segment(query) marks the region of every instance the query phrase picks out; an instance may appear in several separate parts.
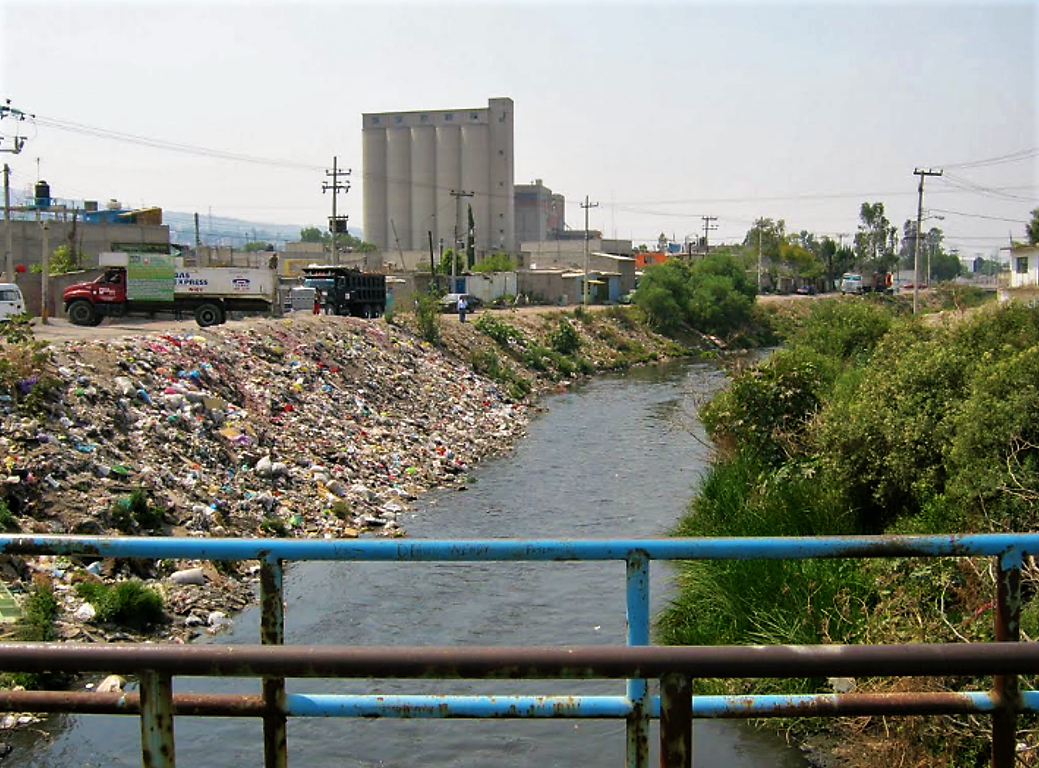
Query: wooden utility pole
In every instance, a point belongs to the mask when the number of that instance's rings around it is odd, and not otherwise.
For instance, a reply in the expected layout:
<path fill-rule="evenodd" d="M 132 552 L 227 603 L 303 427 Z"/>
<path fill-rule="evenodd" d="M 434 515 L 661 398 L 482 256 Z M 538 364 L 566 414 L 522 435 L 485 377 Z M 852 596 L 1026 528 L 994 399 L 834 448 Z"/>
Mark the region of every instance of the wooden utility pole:
<path fill-rule="evenodd" d="M 585 202 L 580 206 L 584 209 L 585 215 L 584 238 L 585 243 L 584 252 L 584 273 L 582 289 L 582 305 L 587 307 L 588 301 L 588 291 L 589 269 L 588 265 L 589 255 L 589 241 L 590 237 L 589 228 L 589 210 L 599 206 L 599 202 L 593 203 L 589 203 L 589 198 L 586 194 Z"/>
<path fill-rule="evenodd" d="M 10 181 L 9 183 L 10 169 L 6 162 L 3 167 L 4 183 L 4 211 L 5 233 L 5 252 L 4 269 L 7 280 L 13 282 L 14 278 L 12 235 L 13 226 L 11 218 L 10 205 Z"/>
<path fill-rule="evenodd" d="M 717 221 L 717 217 L 713 216 L 703 216 L 702 219 L 704 223 L 704 255 L 706 256 L 709 251 L 708 235 L 709 231 L 717 230 L 717 226 L 711 223 Z"/>
<path fill-rule="evenodd" d="M 925 176 L 941 176 L 944 171 L 938 171 L 918 169 L 914 169 L 914 175 L 920 176 L 918 191 L 918 211 L 916 233 L 914 244 L 914 271 L 913 294 L 913 313 L 916 314 L 918 309 L 919 273 L 919 257 L 922 222 L 922 206 Z"/>

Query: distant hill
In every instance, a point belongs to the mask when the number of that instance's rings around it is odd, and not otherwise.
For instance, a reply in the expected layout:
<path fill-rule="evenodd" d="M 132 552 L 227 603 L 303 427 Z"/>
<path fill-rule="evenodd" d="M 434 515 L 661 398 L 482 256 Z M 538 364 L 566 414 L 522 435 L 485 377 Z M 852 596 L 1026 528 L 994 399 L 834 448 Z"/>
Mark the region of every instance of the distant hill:
<path fill-rule="evenodd" d="M 297 224 L 282 224 L 255 222 L 225 217 L 212 217 L 199 214 L 199 234 L 204 245 L 240 246 L 247 242 L 258 241 L 270 243 L 280 250 L 286 243 L 298 241 L 302 229 L 313 226 L 322 226 L 325 222 Z M 174 212 L 163 210 L 163 222 L 170 227 L 170 242 L 186 244 L 195 244 L 195 231 L 194 214 Z M 360 238 L 360 230 L 350 228 L 350 233 Z"/>
<path fill-rule="evenodd" d="M 199 214 L 199 234 L 203 244 L 217 246 L 240 246 L 252 241 L 260 241 L 273 244 L 278 249 L 284 248 L 285 243 L 298 241 L 302 229 L 313 226 L 326 227 L 325 220 L 307 223 L 282 224 L 248 221 L 235 218 L 211 216 Z M 163 210 L 163 223 L 170 227 L 170 242 L 191 245 L 195 244 L 195 231 L 194 214 Z M 32 204 L 31 193 L 11 188 L 12 206 L 23 206 Z M 83 201 L 55 198 L 53 203 L 67 205 L 71 208 L 80 208 Z M 349 233 L 361 238 L 361 229 L 349 228 Z"/>

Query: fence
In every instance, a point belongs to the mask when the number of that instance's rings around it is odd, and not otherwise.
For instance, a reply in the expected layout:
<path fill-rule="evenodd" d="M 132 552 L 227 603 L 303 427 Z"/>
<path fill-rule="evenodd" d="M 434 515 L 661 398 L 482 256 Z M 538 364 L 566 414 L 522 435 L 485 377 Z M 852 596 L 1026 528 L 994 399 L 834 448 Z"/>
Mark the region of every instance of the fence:
<path fill-rule="evenodd" d="M 143 765 L 170 768 L 175 765 L 174 716 L 262 717 L 266 768 L 288 766 L 287 721 L 289 717 L 616 718 L 627 722 L 626 766 L 644 768 L 649 764 L 650 719 L 660 719 L 660 763 L 664 766 L 691 766 L 693 719 L 981 713 L 992 717 L 992 766 L 1010 768 L 1015 762 L 1017 713 L 1039 711 L 1039 692 L 1019 692 L 1018 674 L 1039 674 L 1039 644 L 1013 644 L 1020 636 L 1021 570 L 1025 557 L 1039 550 L 1039 533 L 958 536 L 625 540 L 255 540 L 0 535 L 0 554 L 260 561 L 261 646 L 192 646 L 13 643 L 0 645 L 0 671 L 102 672 L 139 675 L 139 694 L 30 691 L 0 691 L 0 710 L 19 711 L 131 714 L 140 716 Z M 995 643 L 942 645 L 650 647 L 649 565 L 652 560 L 679 560 L 928 557 L 987 556 L 996 558 Z M 626 563 L 627 646 L 489 647 L 409 647 L 284 646 L 283 572 L 286 562 L 305 561 L 622 561 Z M 626 696 L 545 696 L 289 695 L 285 678 L 305 678 L 627 679 Z M 823 694 L 792 696 L 691 696 L 692 680 L 699 678 L 914 676 L 995 675 L 992 691 L 882 694 Z M 177 675 L 262 677 L 262 695 L 172 694 L 172 678 Z M 649 680 L 660 680 L 660 696 L 650 696 Z"/>

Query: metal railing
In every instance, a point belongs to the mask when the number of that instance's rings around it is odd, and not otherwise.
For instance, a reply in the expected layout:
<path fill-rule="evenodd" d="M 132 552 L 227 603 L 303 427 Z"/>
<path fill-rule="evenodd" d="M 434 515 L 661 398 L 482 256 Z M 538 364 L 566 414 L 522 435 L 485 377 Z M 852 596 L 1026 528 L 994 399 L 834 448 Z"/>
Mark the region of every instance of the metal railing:
<path fill-rule="evenodd" d="M 274 540 L 28 536 L 0 535 L 0 554 L 260 561 L 261 645 L 220 647 L 140 644 L 0 643 L 0 670 L 131 674 L 139 676 L 139 694 L 32 691 L 0 691 L 0 710 L 139 715 L 144 766 L 170 768 L 175 765 L 174 718 L 182 715 L 256 717 L 264 720 L 264 759 L 266 768 L 286 768 L 288 717 L 520 718 L 611 718 L 627 720 L 626 766 L 647 768 L 651 719 L 660 719 L 660 764 L 666 766 L 691 766 L 693 719 L 983 713 L 992 718 L 992 766 L 1010 768 L 1014 764 L 1018 712 L 1039 712 L 1039 692 L 1019 692 L 1018 674 L 1039 674 L 1039 644 L 1017 644 L 1021 606 L 1021 569 L 1025 557 L 1039 550 L 1039 533 L 954 536 L 600 540 Z M 995 643 L 864 646 L 762 646 L 650 647 L 649 563 L 653 560 L 679 560 L 934 557 L 986 556 L 996 558 Z M 285 646 L 283 575 L 285 563 L 297 561 L 535 561 L 619 561 L 626 562 L 627 646 L 481 647 L 429 647 Z M 556 696 L 288 695 L 284 680 L 306 678 L 627 679 L 625 696 Z M 692 681 L 697 678 L 915 676 L 994 675 L 992 691 L 882 694 L 843 693 L 787 696 L 692 696 Z M 262 677 L 262 694 L 172 694 L 174 676 Z M 650 696 L 649 680 L 660 681 L 660 696 Z"/>

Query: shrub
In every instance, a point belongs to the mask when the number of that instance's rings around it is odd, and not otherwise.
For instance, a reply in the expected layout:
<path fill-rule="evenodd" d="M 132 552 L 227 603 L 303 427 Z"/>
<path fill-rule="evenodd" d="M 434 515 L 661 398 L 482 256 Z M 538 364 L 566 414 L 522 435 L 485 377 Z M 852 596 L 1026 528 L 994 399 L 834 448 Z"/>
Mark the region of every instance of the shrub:
<path fill-rule="evenodd" d="M 532 388 L 531 382 L 518 374 L 507 366 L 503 365 L 497 354 L 492 350 L 476 350 L 471 353 L 471 366 L 476 372 L 486 376 L 504 388 L 509 397 L 515 400 L 520 400 L 527 396 Z"/>
<path fill-rule="evenodd" d="M 118 530 L 124 533 L 133 533 L 139 528 L 147 531 L 160 529 L 163 524 L 163 510 L 150 504 L 145 489 L 137 488 L 132 491 L 129 497 L 116 500 L 112 505 L 109 511 L 111 524 Z"/>
<path fill-rule="evenodd" d="M 419 337 L 430 344 L 437 344 L 440 339 L 440 308 L 439 299 L 433 294 L 421 294 L 416 300 L 416 324 Z"/>
<path fill-rule="evenodd" d="M 8 504 L 4 499 L 0 498 L 0 531 L 10 531 L 18 529 L 17 521 Z"/>
<path fill-rule="evenodd" d="M 479 317 L 474 324 L 476 329 L 493 340 L 499 345 L 506 348 L 512 345 L 523 346 L 525 341 L 523 334 L 518 329 L 504 321 L 490 315 L 484 314 Z"/>
<path fill-rule="evenodd" d="M 577 330 L 565 317 L 558 321 L 556 326 L 547 333 L 546 339 L 550 347 L 555 351 L 563 355 L 572 355 L 581 347 L 581 337 Z"/>
<path fill-rule="evenodd" d="M 95 607 L 97 620 L 142 629 L 161 621 L 164 617 L 162 596 L 155 590 L 136 580 L 129 580 L 111 586 L 98 582 L 82 582 L 76 586 L 77 594 Z"/>

